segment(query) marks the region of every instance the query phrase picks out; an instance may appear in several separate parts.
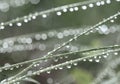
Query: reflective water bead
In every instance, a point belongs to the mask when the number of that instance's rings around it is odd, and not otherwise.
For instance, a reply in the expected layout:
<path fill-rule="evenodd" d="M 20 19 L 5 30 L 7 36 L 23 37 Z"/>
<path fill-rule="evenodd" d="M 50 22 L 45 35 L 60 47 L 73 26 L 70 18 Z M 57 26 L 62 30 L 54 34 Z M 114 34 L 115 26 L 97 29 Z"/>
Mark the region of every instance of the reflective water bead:
<path fill-rule="evenodd" d="M 120 0 L 115 0 L 118 2 L 120 2 Z"/>
<path fill-rule="evenodd" d="M 114 55 L 118 55 L 118 52 L 115 52 Z"/>
<path fill-rule="evenodd" d="M 55 13 L 59 16 L 63 14 L 60 12 Z"/>
<path fill-rule="evenodd" d="M 67 65 L 67 68 L 70 69 L 71 67 L 71 65 Z"/>
<path fill-rule="evenodd" d="M 28 21 L 28 19 L 24 19 L 24 22 L 27 23 Z"/>
<path fill-rule="evenodd" d="M 115 20 L 110 20 L 111 23 L 115 22 L 113 21 Z"/>
<path fill-rule="evenodd" d="M 5 27 L 4 26 L 0 26 L 0 29 L 4 29 Z"/>
<path fill-rule="evenodd" d="M 106 3 L 109 4 L 111 3 L 111 0 L 106 0 Z"/>
<path fill-rule="evenodd" d="M 87 6 L 82 6 L 82 9 L 85 10 L 87 9 Z"/>
<path fill-rule="evenodd" d="M 101 56 L 98 57 L 101 58 Z"/>
<path fill-rule="evenodd" d="M 64 7 L 63 12 L 67 12 L 67 9 L 65 8 Z"/>
<path fill-rule="evenodd" d="M 58 70 L 58 68 L 55 68 L 55 70 Z"/>
<path fill-rule="evenodd" d="M 22 23 L 18 22 L 17 25 L 18 26 L 22 26 Z"/>
<path fill-rule="evenodd" d="M 94 56 L 95 60 L 97 57 L 98 56 Z"/>
<path fill-rule="evenodd" d="M 16 68 L 19 68 L 19 65 L 17 65 Z"/>
<path fill-rule="evenodd" d="M 93 60 L 94 59 L 89 59 L 89 62 L 92 62 Z"/>
<path fill-rule="evenodd" d="M 11 23 L 9 23 L 9 26 L 13 26 L 13 24 Z"/>
<path fill-rule="evenodd" d="M 99 6 L 102 4 L 100 2 L 96 2 L 96 5 Z"/>
<path fill-rule="evenodd" d="M 36 19 L 36 16 L 34 15 L 33 14 L 32 19 Z"/>
<path fill-rule="evenodd" d="M 91 8 L 95 6 L 91 3 L 92 4 L 89 4 L 90 9 Z"/>
<path fill-rule="evenodd" d="M 59 67 L 60 70 L 64 69 L 62 68 L 64 67 Z"/>
<path fill-rule="evenodd" d="M 52 73 L 50 72 L 52 71 L 47 71 L 48 74 Z"/>
<path fill-rule="evenodd" d="M 43 14 L 42 17 L 45 18 L 48 16 L 45 14 Z"/>
<path fill-rule="evenodd" d="M 104 58 L 107 58 L 107 55 L 103 55 Z"/>
<path fill-rule="evenodd" d="M 36 40 L 40 40 L 41 39 L 41 35 L 40 34 L 36 34 L 35 37 Z"/>
<path fill-rule="evenodd" d="M 95 62 L 100 62 L 100 60 L 98 59 L 96 59 Z"/>
<path fill-rule="evenodd" d="M 42 34 L 41 37 L 42 40 L 46 40 L 47 39 L 47 35 L 46 34 Z"/>
<path fill-rule="evenodd" d="M 102 6 L 103 5 L 106 3 L 103 1 L 100 2 Z"/>
<path fill-rule="evenodd" d="M 2 23 L 1 21 L 0 25 L 4 25 L 3 21 Z"/>
<path fill-rule="evenodd" d="M 62 39 L 64 37 L 63 34 L 63 32 L 62 34 L 61 32 L 57 34 L 58 39 Z"/>
<path fill-rule="evenodd" d="M 86 61 L 86 59 L 83 59 L 83 61 Z"/>
<path fill-rule="evenodd" d="M 66 48 L 69 49 L 70 47 L 70 45 L 66 45 Z"/>
<path fill-rule="evenodd" d="M 10 70 L 13 70 L 15 68 L 10 68 Z"/>
<path fill-rule="evenodd" d="M 35 64 L 32 66 L 37 67 L 37 65 Z"/>
<path fill-rule="evenodd" d="M 74 66 L 77 66 L 77 63 L 73 63 Z"/>
<path fill-rule="evenodd" d="M 75 10 L 72 8 L 70 8 L 69 11 L 72 12 Z"/>
<path fill-rule="evenodd" d="M 74 7 L 74 10 L 77 11 L 80 9 L 78 7 Z"/>

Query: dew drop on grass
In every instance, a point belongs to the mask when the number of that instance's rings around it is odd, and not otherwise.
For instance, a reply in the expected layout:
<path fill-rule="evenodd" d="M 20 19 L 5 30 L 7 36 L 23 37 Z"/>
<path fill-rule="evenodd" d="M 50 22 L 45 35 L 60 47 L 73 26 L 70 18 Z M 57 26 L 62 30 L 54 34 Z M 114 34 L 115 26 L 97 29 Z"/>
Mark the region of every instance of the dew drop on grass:
<path fill-rule="evenodd" d="M 96 59 L 95 62 L 100 62 L 100 60 L 98 59 Z"/>
<path fill-rule="evenodd" d="M 52 71 L 47 71 L 47 74 L 50 74 L 51 72 Z"/>
<path fill-rule="evenodd" d="M 79 65 L 77 63 L 73 63 L 74 67 L 75 66 Z"/>
<path fill-rule="evenodd" d="M 67 65 L 67 68 L 70 69 L 71 67 L 71 65 Z"/>
<path fill-rule="evenodd" d="M 118 55 L 118 52 L 115 52 L 114 55 Z"/>

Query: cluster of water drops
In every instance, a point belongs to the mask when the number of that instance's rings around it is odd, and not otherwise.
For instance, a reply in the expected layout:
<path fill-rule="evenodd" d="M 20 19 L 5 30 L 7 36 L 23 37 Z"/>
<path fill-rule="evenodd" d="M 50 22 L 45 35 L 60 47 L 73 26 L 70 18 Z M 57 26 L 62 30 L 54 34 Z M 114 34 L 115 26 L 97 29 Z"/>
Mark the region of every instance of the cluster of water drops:
<path fill-rule="evenodd" d="M 34 42 L 42 41 L 46 41 L 48 39 L 52 38 L 63 39 L 69 36 L 74 36 L 79 34 L 87 30 L 90 27 L 86 27 L 84 28 L 72 29 L 60 31 L 50 31 L 45 33 L 41 33 L 29 34 L 25 35 L 21 37 L 21 36 L 18 37 L 8 38 L 1 40 L 0 41 L 0 45 L 1 45 L 0 49 L 0 53 L 10 52 L 17 51 L 29 50 L 38 49 L 42 51 L 46 50 L 47 45 L 43 43 L 36 43 Z M 89 34 L 94 32 L 95 33 L 97 31 L 99 34 L 105 34 L 105 35 L 110 33 L 114 33 L 120 31 L 119 26 L 120 25 L 114 25 L 109 27 L 106 25 L 103 25 L 99 26 L 95 32 L 95 30 L 89 32 L 85 35 L 89 35 Z M 53 46 L 58 47 L 57 45 L 59 44 L 57 44 Z M 75 49 L 74 47 L 73 50 Z"/>
<path fill-rule="evenodd" d="M 44 18 L 47 18 L 48 14 L 52 12 L 56 12 L 57 17 L 58 16 L 61 16 L 63 12 L 64 13 L 68 11 L 72 12 L 77 11 L 80 9 L 85 10 L 89 7 L 89 8 L 93 8 L 95 6 L 101 6 L 107 4 L 109 4 L 113 1 L 109 0 L 105 0 L 107 1 L 101 0 L 101 1 L 95 2 L 92 3 L 92 2 L 88 4 L 83 5 L 81 6 L 81 3 L 76 3 L 64 6 L 63 6 L 56 8 L 54 9 L 56 10 L 50 9 L 49 11 L 47 10 L 48 11 L 36 12 L 37 13 L 27 15 L 23 17 L 14 19 L 8 22 L 1 22 L 0 27 L 0 29 L 4 29 L 6 25 L 13 26 L 13 22 L 14 24 L 15 22 L 18 27 L 21 26 L 22 26 L 22 21 L 26 22 L 24 23 L 28 23 L 28 22 L 37 18 L 37 16 L 41 16 L 40 15 Z M 115 0 L 115 1 L 120 2 L 119 0 Z M 112 19 L 111 22 L 114 22 Z M 78 7 L 79 5 L 80 7 Z"/>

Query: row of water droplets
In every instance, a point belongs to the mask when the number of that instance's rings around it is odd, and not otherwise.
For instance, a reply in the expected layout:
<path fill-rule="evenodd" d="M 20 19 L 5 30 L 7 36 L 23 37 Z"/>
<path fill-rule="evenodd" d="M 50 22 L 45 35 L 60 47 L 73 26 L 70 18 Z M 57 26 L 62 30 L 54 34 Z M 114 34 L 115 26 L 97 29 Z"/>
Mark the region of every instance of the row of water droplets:
<path fill-rule="evenodd" d="M 13 70 L 14 67 L 19 68 L 19 66 L 22 66 L 22 64 L 17 64 L 19 65 L 15 64 L 17 65 L 10 67 L 12 66 L 8 63 L 7 63 L 3 66 L 7 68 L 3 68 L 6 70 Z M 54 62 L 58 62 L 59 58 L 61 60 L 62 58 L 63 60 L 63 57 L 66 59 L 70 56 L 68 55 L 69 56 L 66 55 L 64 56 L 61 56 L 58 58 L 54 58 Z M 82 54 L 84 55 L 89 55 L 89 52 L 85 53 Z M 39 66 L 39 63 L 38 63 L 33 66 L 35 67 Z M 94 60 L 90 59 L 88 61 L 92 62 Z M 106 58 L 108 56 L 106 55 L 102 57 Z M 119 54 L 117 53 L 116 51 L 115 55 Z M 96 62 L 99 62 L 99 60 L 96 60 Z M 47 59 L 43 62 L 48 62 L 46 61 Z M 86 59 L 82 60 L 85 61 L 86 61 Z M 101 56 L 98 57 L 101 58 Z M 2 70 L 3 69 L 0 70 L 1 72 Z M 93 52 L 95 52 L 94 50 Z M 67 46 L 68 46 L 68 45 L 67 44 Z M 74 53 L 73 52 L 73 54 L 74 54 Z M 96 57 L 95 56 L 95 58 L 96 58 Z"/>
<path fill-rule="evenodd" d="M 0 29 L 4 29 L 6 25 L 13 26 L 13 22 L 14 24 L 15 22 L 18 27 L 22 26 L 22 22 L 19 22 L 23 20 L 25 23 L 29 23 L 28 22 L 37 18 L 37 16 L 42 15 L 43 18 L 47 18 L 48 13 L 47 15 L 47 13 L 43 14 L 42 14 L 38 12 L 34 13 L 36 14 L 30 14 L 27 16 L 22 17 L 24 18 L 18 18 L 14 20 L 12 20 L 8 22 L 1 22 L 0 27 Z M 103 0 L 96 2 L 95 3 L 91 3 L 86 5 L 82 5 L 81 8 L 82 10 L 86 10 L 88 7 L 93 8 L 95 6 L 101 6 L 106 4 L 110 4 L 111 2 L 111 0 L 109 0 L 103 1 L 105 0 L 101 1 Z M 75 8 L 73 4 L 73 7 L 70 7 L 70 8 L 66 6 L 65 8 L 61 8 L 59 9 L 63 11 L 58 11 L 56 12 L 56 10 L 52 12 L 55 12 L 57 13 L 55 14 L 59 16 L 63 14 L 61 13 L 64 13 L 68 11 L 72 12 L 80 10 L 79 9 L 79 7 L 76 6 Z M 115 1 L 120 2 L 119 0 L 115 0 Z M 79 6 L 81 4 L 77 5 Z"/>
<path fill-rule="evenodd" d="M 24 76 L 20 77 L 20 79 L 15 79 L 15 81 L 18 80 L 20 80 L 24 78 L 25 77 L 33 75 L 41 75 L 39 74 L 45 72 L 49 74 L 50 74 L 52 69 L 57 70 L 62 70 L 65 65 L 69 70 L 71 67 L 71 65 L 77 66 L 77 62 L 81 61 L 81 59 L 77 59 L 75 63 L 75 60 L 72 60 L 64 62 L 65 63 L 59 64 L 54 66 L 54 65 L 41 70 L 37 71 L 38 72 L 33 72 L 30 74 L 28 74 Z M 103 55 L 104 58 L 106 58 L 109 54 L 108 53 L 106 54 L 107 56 L 105 56 Z M 117 55 L 119 54 L 115 52 L 115 55 Z M 99 56 L 98 58 L 101 59 L 102 55 L 101 57 Z M 92 58 L 87 58 L 91 61 L 90 62 L 92 61 L 90 59 Z M 95 61 L 98 62 L 99 62 L 99 60 Z M 95 58 L 96 60 L 96 57 L 94 57 Z M 102 53 L 104 54 L 106 53 Z M 83 58 L 83 60 L 84 60 L 84 59 Z"/>
<path fill-rule="evenodd" d="M 83 30 L 83 28 L 73 30 L 73 29 L 66 30 L 59 32 L 55 31 L 51 31 L 46 33 L 39 34 L 38 32 L 38 34 L 30 35 L 29 34 L 21 37 L 16 37 L 9 39 L 11 38 L 1 40 L 0 45 L 1 45 L 0 49 L 0 53 L 4 53 L 7 52 L 9 53 L 14 51 L 18 51 L 29 50 L 38 49 L 42 51 L 46 50 L 47 45 L 43 43 L 37 43 L 33 44 L 33 41 L 37 41 L 44 40 L 44 41 L 50 38 L 56 37 L 56 38 L 60 39 L 64 39 L 66 37 L 76 35 L 82 32 L 87 30 L 89 27 L 87 28 L 86 26 Z M 120 31 L 119 26 L 120 25 L 114 25 L 109 27 L 106 25 L 102 25 L 97 28 L 96 29 L 98 30 L 94 30 L 92 31 L 87 33 L 86 35 L 89 35 L 91 33 L 95 33 L 96 31 L 100 34 L 105 34 L 105 35 L 110 33 L 114 33 Z M 57 43 L 55 46 L 54 44 L 54 47 L 58 45 Z M 17 43 L 19 44 L 14 44 Z"/>

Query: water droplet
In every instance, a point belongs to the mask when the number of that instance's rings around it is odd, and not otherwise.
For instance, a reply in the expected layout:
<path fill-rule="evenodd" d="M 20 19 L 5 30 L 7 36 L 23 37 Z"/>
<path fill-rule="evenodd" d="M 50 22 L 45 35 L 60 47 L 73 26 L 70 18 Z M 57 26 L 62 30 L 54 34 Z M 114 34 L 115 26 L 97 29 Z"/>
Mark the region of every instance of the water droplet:
<path fill-rule="evenodd" d="M 0 26 L 0 29 L 4 29 L 5 27 L 4 26 Z"/>
<path fill-rule="evenodd" d="M 17 65 L 16 68 L 19 68 L 19 65 Z"/>
<path fill-rule="evenodd" d="M 100 60 L 98 59 L 96 59 L 95 62 L 100 62 Z"/>
<path fill-rule="evenodd" d="M 66 48 L 69 49 L 70 47 L 70 45 L 66 45 Z"/>
<path fill-rule="evenodd" d="M 58 70 L 58 68 L 55 68 L 55 70 Z"/>
<path fill-rule="evenodd" d="M 32 19 L 36 19 L 36 16 L 34 15 L 33 14 Z"/>
<path fill-rule="evenodd" d="M 48 16 L 45 14 L 43 14 L 42 17 L 45 18 Z"/>
<path fill-rule="evenodd" d="M 89 59 L 89 62 L 92 62 L 93 60 L 94 59 Z"/>
<path fill-rule="evenodd" d="M 63 14 L 60 12 L 55 13 L 59 16 Z"/>
<path fill-rule="evenodd" d="M 115 0 L 118 2 L 120 2 L 120 0 Z"/>
<path fill-rule="evenodd" d="M 63 12 L 67 12 L 67 9 L 65 8 L 64 7 Z"/>
<path fill-rule="evenodd" d="M 111 23 L 115 22 L 113 21 L 115 20 L 110 20 Z"/>
<path fill-rule="evenodd" d="M 18 26 L 22 26 L 22 23 L 18 22 L 17 25 Z"/>
<path fill-rule="evenodd" d="M 83 61 L 86 61 L 86 59 L 83 59 Z"/>
<path fill-rule="evenodd" d="M 77 66 L 77 63 L 73 63 L 74 66 Z"/>
<path fill-rule="evenodd" d="M 111 0 L 106 0 L 106 3 L 109 4 L 111 3 Z"/>
<path fill-rule="evenodd" d="M 15 68 L 10 68 L 10 70 L 13 70 Z"/>
<path fill-rule="evenodd" d="M 103 55 L 104 58 L 107 58 L 107 55 Z"/>
<path fill-rule="evenodd" d="M 24 19 L 24 22 L 27 23 L 28 21 L 28 19 Z"/>
<path fill-rule="evenodd" d="M 103 1 L 100 2 L 102 6 L 103 5 L 106 3 Z"/>
<path fill-rule="evenodd" d="M 47 71 L 48 74 L 52 73 L 50 72 L 52 71 Z"/>
<path fill-rule="evenodd" d="M 100 58 L 101 58 L 101 56 L 97 57 Z"/>
<path fill-rule="evenodd" d="M 13 24 L 11 23 L 9 23 L 9 26 L 13 26 Z"/>
<path fill-rule="evenodd" d="M 92 4 L 89 4 L 90 9 L 91 8 L 95 6 L 91 3 Z"/>
<path fill-rule="evenodd" d="M 37 67 L 37 65 L 35 64 L 32 66 Z"/>
<path fill-rule="evenodd" d="M 64 69 L 62 68 L 64 67 L 59 67 L 60 70 Z"/>
<path fill-rule="evenodd" d="M 96 5 L 99 6 L 102 4 L 100 2 L 96 2 Z"/>
<path fill-rule="evenodd" d="M 1 21 L 0 25 L 4 25 L 3 21 L 2 23 Z"/>
<path fill-rule="evenodd" d="M 85 10 L 87 9 L 87 6 L 82 6 L 82 9 Z"/>
<path fill-rule="evenodd" d="M 69 11 L 72 12 L 75 10 L 72 8 L 70 8 Z"/>
<path fill-rule="evenodd" d="M 115 52 L 114 55 L 118 55 L 118 52 Z"/>
<path fill-rule="evenodd" d="M 74 7 L 74 10 L 77 11 L 80 9 L 78 7 Z"/>
<path fill-rule="evenodd" d="M 67 68 L 70 69 L 71 67 L 71 65 L 67 65 Z"/>
<path fill-rule="evenodd" d="M 97 57 L 98 56 L 94 56 L 95 60 Z"/>

